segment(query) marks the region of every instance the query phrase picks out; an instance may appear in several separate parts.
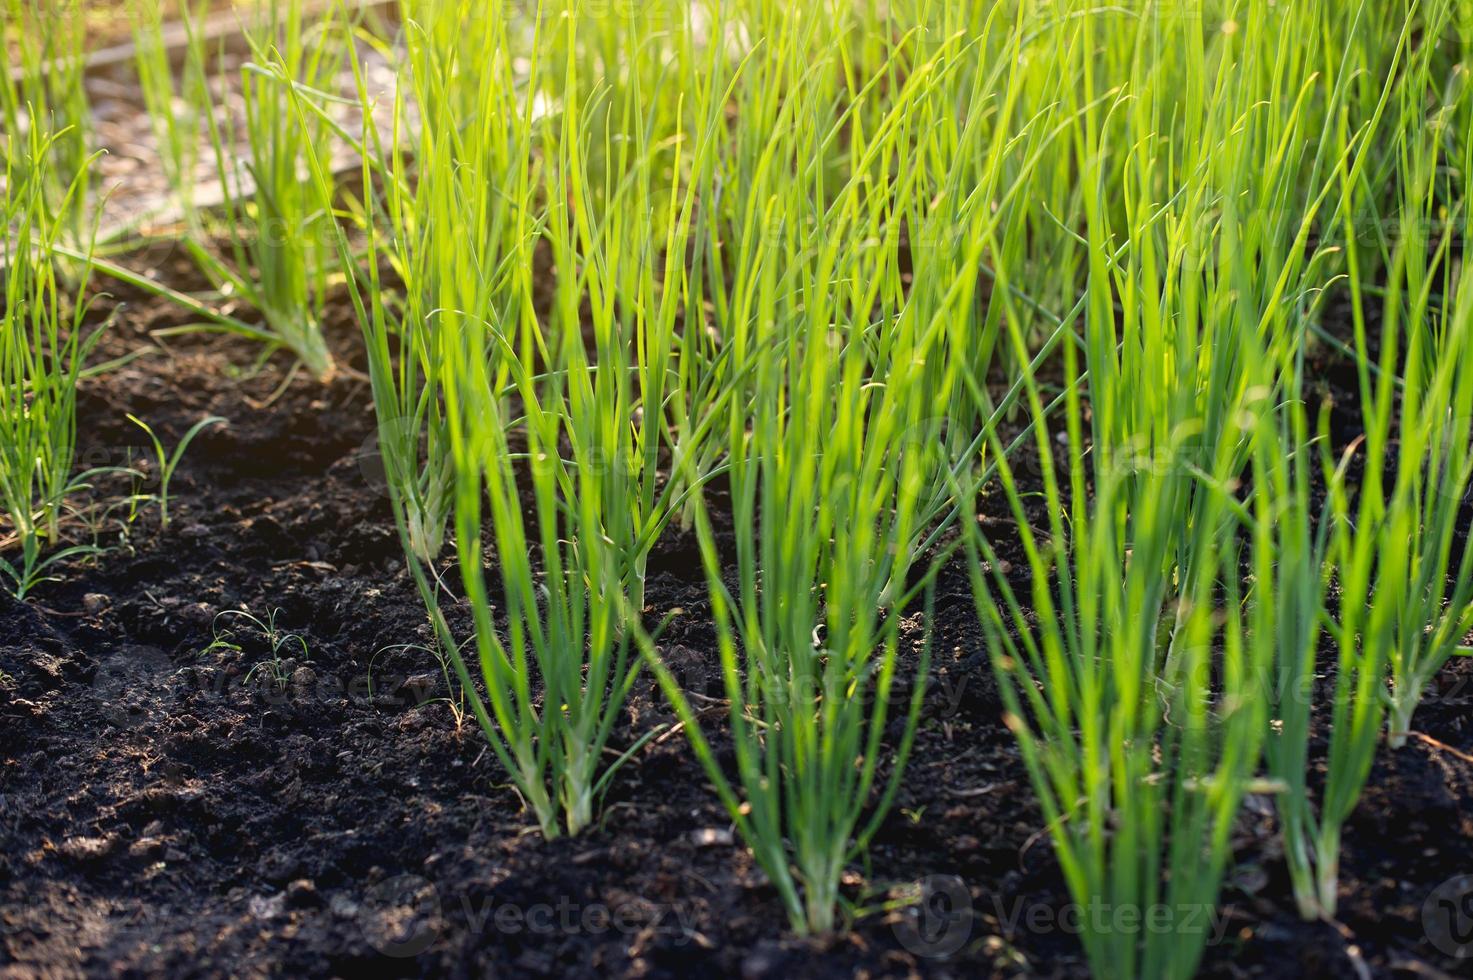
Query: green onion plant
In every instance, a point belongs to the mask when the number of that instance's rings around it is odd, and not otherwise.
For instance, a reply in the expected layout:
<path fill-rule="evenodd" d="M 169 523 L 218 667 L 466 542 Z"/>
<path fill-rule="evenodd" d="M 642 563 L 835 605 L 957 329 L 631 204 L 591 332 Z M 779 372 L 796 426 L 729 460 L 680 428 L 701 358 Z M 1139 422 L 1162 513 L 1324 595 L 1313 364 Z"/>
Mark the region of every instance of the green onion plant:
<path fill-rule="evenodd" d="M 1379 338 L 1372 338 L 1364 310 L 1370 290 L 1358 265 L 1350 270 L 1354 335 L 1351 346 L 1358 367 L 1364 435 L 1359 458 L 1364 473 L 1352 501 L 1356 530 L 1339 559 L 1346 580 L 1341 622 L 1342 640 L 1374 648 L 1389 669 L 1388 742 L 1395 749 L 1404 744 L 1422 694 L 1451 656 L 1464 651 L 1473 622 L 1473 552 L 1457 540 L 1466 525 L 1473 479 L 1473 353 L 1469 348 L 1473 301 L 1459 249 L 1467 220 L 1466 175 L 1473 166 L 1473 145 L 1452 135 L 1473 113 L 1466 67 L 1446 63 L 1445 44 L 1427 43 L 1415 50 L 1399 94 L 1394 184 L 1400 193 L 1378 226 L 1381 308 Z M 1438 2 L 1425 5 L 1423 29 L 1436 40 L 1453 34 L 1456 18 L 1468 21 L 1468 11 Z M 1362 254 L 1352 246 L 1352 262 Z"/>
<path fill-rule="evenodd" d="M 736 214 L 708 227 L 710 250 L 730 253 L 707 282 L 725 362 L 708 366 L 744 394 L 726 403 L 726 470 L 736 539 L 728 546 L 718 536 L 704 492 L 691 499 L 716 624 L 720 674 L 736 762 L 728 773 L 681 684 L 649 644 L 645 651 L 708 776 L 800 934 L 831 932 L 842 924 L 841 880 L 885 818 L 909 753 L 927 674 L 926 643 L 915 662 L 901 656 L 903 614 L 928 577 L 921 544 L 951 498 L 951 485 L 971 478 L 970 461 L 954 470 L 970 420 L 947 416 L 968 403 L 959 381 L 962 363 L 986 362 L 969 328 L 989 329 L 975 305 L 979 256 L 1045 140 L 1010 142 L 976 115 L 955 114 L 957 102 L 985 105 L 996 77 L 964 72 L 973 50 L 959 34 L 901 72 L 917 35 L 878 49 L 864 73 L 829 88 L 844 72 L 829 60 L 845 49 L 823 33 L 833 25 L 840 38 L 854 25 L 838 15 L 833 22 L 764 22 L 736 88 L 738 145 L 721 165 L 735 168 Z M 888 750 L 880 740 L 893 716 L 899 719 L 900 743 Z M 910 701 L 891 705 L 904 671 Z M 835 136 L 849 124 L 855 130 L 842 149 Z M 1020 90 L 1003 86 L 1005 104 Z"/>
<path fill-rule="evenodd" d="M 168 31 L 170 9 L 160 0 L 139 0 L 134 12 L 133 33 L 137 77 L 158 150 L 158 159 L 186 222 L 198 222 L 194 211 L 201 154 L 208 128 L 207 116 L 213 109 L 209 85 L 209 60 L 201 26 L 209 14 L 211 0 L 193 0 L 177 6 L 178 26 L 183 29 L 184 43 L 176 50 L 171 47 Z"/>
<path fill-rule="evenodd" d="M 699 446 L 714 431 L 714 410 L 692 418 L 677 361 L 682 344 L 676 326 L 685 301 L 678 268 L 661 257 L 684 250 L 692 220 L 691 195 L 659 195 L 658 169 L 710 150 L 716 119 L 664 146 L 653 143 L 643 103 L 611 92 L 540 114 L 534 101 L 519 98 L 509 15 L 466 20 L 464 6 L 448 3 L 406 11 L 407 52 L 421 124 L 414 135 L 380 133 L 364 111 L 367 267 L 349 286 L 366 335 L 384 465 L 407 553 L 478 723 L 547 837 L 586 828 L 621 756 L 610 767 L 605 751 L 640 662 L 626 617 L 642 610 L 647 555 L 680 502 L 676 485 L 657 479 L 661 462 L 703 467 Z M 439 605 L 445 588 L 435 566 L 449 517 L 452 525 L 485 693 L 476 687 Z M 554 69 L 540 56 L 555 40 L 539 36 L 532 40 L 528 79 Z M 488 550 L 497 558 L 501 602 L 494 608 L 481 557 Z M 593 171 L 585 164 L 594 149 L 613 147 L 615 165 Z M 321 200 L 331 191 L 323 159 L 311 160 Z M 539 27 L 578 37 L 579 21 L 571 17 Z M 321 114 L 307 90 L 297 90 L 303 115 Z M 578 91 L 577 62 L 567 61 L 567 91 Z M 397 296 L 379 278 L 386 269 L 403 284 Z M 400 138 L 415 149 L 412 182 Z M 553 288 L 539 296 L 541 262 Z"/>
<path fill-rule="evenodd" d="M 337 29 L 336 11 L 316 19 L 305 15 L 303 0 L 261 4 L 241 21 L 253 58 L 240 69 L 238 119 L 233 99 L 213 97 L 205 78 L 203 43 L 199 35 L 198 10 L 183 11 L 189 33 L 184 76 L 177 89 L 163 79 L 156 53 L 139 70 L 152 102 L 181 96 L 203 120 L 202 125 L 191 115 L 163 134 L 180 183 L 193 179 L 185 173 L 199 147 L 198 127 L 211 153 L 223 198 L 224 240 L 216 243 L 191 205 L 192 190 L 181 193 L 190 227 L 181 243 L 221 296 L 243 300 L 260 314 L 260 324 L 213 313 L 196 300 L 188 306 L 203 314 L 206 323 L 160 331 L 160 335 L 203 329 L 239 335 L 265 344 L 267 352 L 284 347 L 319 381 L 330 381 L 337 369 L 322 332 L 321 317 L 337 263 L 333 208 L 323 207 L 308 175 L 307 152 L 327 153 L 334 130 L 320 115 L 302 116 L 296 111 L 292 87 L 282 79 L 327 94 L 345 65 L 345 35 Z M 164 295 L 162 288 L 124 271 L 119 277 Z"/>
<path fill-rule="evenodd" d="M 1394 154 L 1377 168 L 1390 175 L 1391 195 L 1352 189 L 1338 217 L 1353 335 L 1348 344 L 1327 338 L 1357 366 L 1363 425 L 1360 438 L 1333 453 L 1324 411 L 1318 449 L 1311 451 L 1302 414 L 1285 430 L 1285 451 L 1256 465 L 1264 484 L 1273 486 L 1282 553 L 1275 587 L 1285 620 L 1274 686 L 1274 727 L 1268 744 L 1268 772 L 1282 787 L 1276 798 L 1295 899 L 1304 918 L 1335 916 L 1341 828 L 1355 807 L 1371 770 L 1384 719 L 1391 747 L 1403 745 L 1421 695 L 1450 657 L 1462 651 L 1473 622 L 1473 560 L 1455 541 L 1470 487 L 1470 406 L 1466 383 L 1469 304 L 1450 235 L 1466 205 L 1449 169 L 1438 166 L 1451 152 L 1466 165 L 1466 151 L 1447 138 L 1449 121 L 1467 112 L 1466 83 L 1443 64 L 1443 44 L 1428 42 L 1404 54 L 1394 101 L 1384 93 L 1380 100 L 1392 125 Z M 1434 39 L 1449 33 L 1454 13 L 1448 4 L 1415 4 L 1418 26 Z M 1324 781 L 1316 801 L 1307 786 L 1311 736 L 1318 730 L 1328 744 Z M 1310 468 L 1300 458 L 1313 452 L 1323 457 L 1319 485 L 1326 500 L 1312 532 Z M 1381 296 L 1381 329 L 1374 339 L 1367 322 L 1367 306 Z M 1326 664 L 1333 664 L 1333 679 L 1323 701 L 1314 681 Z M 1259 571 L 1260 588 L 1269 588 L 1269 569 Z M 1344 171 L 1345 185 L 1357 188 L 1361 182 Z M 1447 95 L 1446 103 L 1427 97 L 1432 91 Z"/>
<path fill-rule="evenodd" d="M 997 457 L 1004 493 L 1028 560 L 1029 590 L 1020 595 L 992 546 L 971 522 L 963 526 L 989 655 L 1007 706 L 1007 723 L 1018 739 L 1072 898 L 1084 910 L 1082 939 L 1093 973 L 1106 977 L 1174 977 L 1191 975 L 1206 943 L 1203 912 L 1213 905 L 1231 852 L 1232 824 L 1256 772 L 1267 725 L 1260 685 L 1271 664 L 1277 622 L 1271 596 L 1257 595 L 1244 602 L 1237 576 L 1239 562 L 1262 552 L 1262 543 L 1242 544 L 1221 522 L 1235 502 L 1221 487 L 1226 457 L 1217 464 L 1215 486 L 1203 494 L 1197 526 L 1183 530 L 1167 502 L 1179 471 L 1196 467 L 1188 428 L 1145 480 L 1136 510 L 1118 518 L 1121 476 L 1097 473 L 1092 499 L 1083 498 L 1084 464 L 1075 456 L 1064 475 L 1042 464 L 1048 526 L 1035 532 L 1007 456 Z M 1183 534 L 1194 535 L 1195 574 L 1175 584 L 1158 571 Z M 1159 926 L 1142 930 L 1118 927 L 1120 909 L 1156 918 Z M 1082 433 L 1075 400 L 1067 429 L 1073 438 Z M 1039 425 L 1038 450 L 1049 452 L 1049 428 Z M 1244 414 L 1265 412 L 1261 402 L 1241 407 Z"/>
<path fill-rule="evenodd" d="M 0 155 L 11 174 L 22 180 L 37 181 L 52 213 L 67 217 L 58 230 L 66 244 L 79 248 L 87 245 L 89 222 L 88 201 L 92 135 L 91 112 L 84 83 L 86 27 L 82 5 L 44 0 L 4 0 L 0 7 L 0 38 L 7 50 L 7 66 L 0 74 Z M 44 160 L 37 160 L 31 134 L 38 135 L 47 148 Z"/>
<path fill-rule="evenodd" d="M 1024 370 L 1043 483 L 1044 529 L 1035 532 L 1005 444 L 991 449 L 1029 564 L 1028 611 L 989 543 L 968 524 L 978 602 L 994 664 L 1072 895 L 1083 907 L 1179 908 L 1212 904 L 1227 860 L 1232 819 L 1256 775 L 1269 729 L 1263 686 L 1313 670 L 1322 617 L 1323 563 L 1339 538 L 1314 540 L 1304 499 L 1295 510 L 1270 492 L 1270 462 L 1294 457 L 1302 481 L 1310 446 L 1277 409 L 1300 400 L 1307 338 L 1327 290 L 1347 262 L 1337 232 L 1361 208 L 1374 207 L 1372 173 L 1385 161 L 1376 141 L 1408 60 L 1410 26 L 1360 47 L 1373 21 L 1366 7 L 1247 3 L 1182 11 L 1086 12 L 1042 26 L 1037 43 L 1053 48 L 1052 64 L 1076 83 L 1061 101 L 1062 118 L 1074 135 L 1066 168 L 1080 177 L 1073 229 L 1050 210 L 1046 215 L 1083 246 L 1080 346 L 1063 346 L 1065 389 L 1063 422 L 1049 427 L 1043 384 Z M 1315 823 L 1298 773 L 1293 848 L 1333 871 L 1340 825 L 1359 792 L 1365 717 L 1377 728 L 1376 664 L 1354 645 L 1343 656 L 1333 741 L 1348 758 Z M 1206 936 L 1102 929 L 1082 936 L 1094 972 L 1103 976 L 1184 976 L 1194 970 Z M 1271 771 L 1286 775 L 1307 737 L 1309 705 L 1284 699 L 1268 746 Z M 999 295 L 1014 365 L 1028 364 L 1036 314 L 1015 294 Z M 1330 52 L 1280 43 L 1300 33 L 1357 40 Z M 1050 427 L 1067 441 L 1069 460 L 1061 472 L 1053 460 Z M 995 260 L 992 277 L 1002 286 L 1030 275 Z"/>
<path fill-rule="evenodd" d="M 88 170 L 85 165 L 73 175 L 67 194 L 58 202 L 49 197 L 49 188 L 58 178 L 48 170 L 56 140 L 32 128 L 24 157 L 7 157 L 0 223 L 7 232 L 0 244 L 4 304 L 0 311 L 0 507 L 18 555 L 0 556 L 0 568 L 17 598 L 24 598 L 57 562 L 95 550 L 89 545 L 74 545 L 46 554 L 47 547 L 62 542 L 60 521 L 67 499 L 85 486 L 86 475 L 74 475 L 77 384 L 104 328 L 87 324 L 89 304 L 84 297 L 86 265 L 78 286 L 69 287 L 59 273 L 54 248 L 69 222 L 72 210 L 80 207 Z"/>

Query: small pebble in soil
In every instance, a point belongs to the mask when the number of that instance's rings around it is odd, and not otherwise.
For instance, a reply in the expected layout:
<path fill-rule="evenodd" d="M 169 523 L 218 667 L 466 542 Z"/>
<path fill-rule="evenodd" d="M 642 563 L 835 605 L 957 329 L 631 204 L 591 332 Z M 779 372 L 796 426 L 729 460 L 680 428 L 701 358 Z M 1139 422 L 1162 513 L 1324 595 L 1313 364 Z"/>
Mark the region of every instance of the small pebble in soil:
<path fill-rule="evenodd" d="M 311 879 L 298 879 L 291 882 L 286 888 L 286 903 L 289 908 L 307 908 L 316 907 L 321 904 L 321 899 L 315 884 Z"/>
<path fill-rule="evenodd" d="M 180 612 L 181 620 L 186 624 L 196 629 L 203 629 L 208 627 L 213 623 L 215 616 L 214 610 L 209 604 L 202 602 L 196 602 L 185 606 Z"/>
<path fill-rule="evenodd" d="M 106 858 L 116 850 L 120 840 L 115 834 L 101 837 L 71 837 L 63 842 L 58 851 L 65 857 L 76 862 L 91 862 Z"/>
<path fill-rule="evenodd" d="M 129 845 L 128 854 L 132 858 L 148 860 L 156 859 L 164 854 L 166 845 L 160 838 L 153 836 L 144 836 Z"/>
<path fill-rule="evenodd" d="M 299 698 L 310 694 L 316 679 L 316 674 L 309 666 L 303 665 L 298 667 L 291 673 L 291 684 L 294 692 Z"/>
<path fill-rule="evenodd" d="M 423 705 L 431 698 L 436 688 L 442 681 L 441 676 L 433 673 L 423 673 L 412 676 L 405 680 L 401 688 L 405 696 L 415 706 Z"/>
<path fill-rule="evenodd" d="M 694 844 L 699 847 L 731 846 L 734 842 L 733 832 L 729 829 L 713 828 L 703 828 L 691 832 L 691 837 Z"/>

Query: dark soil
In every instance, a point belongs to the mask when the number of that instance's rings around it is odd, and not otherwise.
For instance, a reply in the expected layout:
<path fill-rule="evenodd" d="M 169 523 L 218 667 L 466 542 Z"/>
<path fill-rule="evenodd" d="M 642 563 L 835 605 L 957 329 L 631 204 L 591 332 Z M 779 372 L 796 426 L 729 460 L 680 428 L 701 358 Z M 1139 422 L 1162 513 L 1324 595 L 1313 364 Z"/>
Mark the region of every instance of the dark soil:
<path fill-rule="evenodd" d="M 229 340 L 196 338 L 87 384 L 80 405 L 80 451 L 88 466 L 138 461 L 146 441 L 123 413 L 144 417 L 171 446 L 198 418 L 217 413 L 230 421 L 198 438 L 173 482 L 169 527 L 150 509 L 95 565 L 66 567 L 27 604 L 0 598 L 0 976 L 94 975 L 889 976 L 1086 975 L 1061 877 L 985 661 L 964 568 L 953 564 L 938 576 L 933 667 L 920 737 L 897 804 L 850 884 L 859 919 L 841 939 L 792 939 L 776 896 L 741 846 L 681 735 L 656 739 L 614 781 L 600 826 L 575 840 L 544 841 L 537 833 L 473 723 L 457 720 L 453 690 L 424 645 L 430 637 L 372 462 L 372 414 L 366 384 L 347 376 L 325 388 L 299 378 L 274 405 L 255 408 L 284 378 L 284 357 L 249 376 L 256 350 Z M 1278 854 L 1270 801 L 1252 798 L 1236 835 L 1236 860 L 1203 969 L 1208 976 L 1459 975 L 1470 971 L 1427 938 L 1421 906 L 1439 883 L 1473 871 L 1473 742 L 1468 710 L 1473 663 L 1455 662 L 1415 718 L 1423 737 L 1380 757 L 1361 805 L 1345 828 L 1340 929 L 1298 920 Z M 684 609 L 662 641 L 665 654 L 695 694 L 719 695 L 712 635 L 693 541 L 671 533 L 651 563 L 650 615 Z M 639 684 L 616 742 L 622 746 L 672 717 L 648 677 Z M 106 353 L 120 354 L 175 317 L 137 300 L 114 329 Z M 956 917 L 930 916 L 879 907 L 926 877 Z M 245 610 L 302 639 L 274 661 L 263 637 L 221 611 Z M 331 327 L 341 361 L 353 366 L 355 329 L 341 313 Z M 916 657 L 922 633 L 917 619 L 906 628 L 906 657 Z M 720 745 L 723 708 L 704 718 Z M 1000 545 L 1014 533 L 1001 518 L 992 522 Z"/>

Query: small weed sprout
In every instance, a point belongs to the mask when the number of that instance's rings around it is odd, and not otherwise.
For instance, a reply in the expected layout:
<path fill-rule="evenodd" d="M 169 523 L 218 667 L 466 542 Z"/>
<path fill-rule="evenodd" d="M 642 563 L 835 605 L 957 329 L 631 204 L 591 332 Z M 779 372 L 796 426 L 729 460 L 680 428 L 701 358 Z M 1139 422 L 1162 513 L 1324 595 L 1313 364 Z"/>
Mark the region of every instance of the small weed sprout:
<path fill-rule="evenodd" d="M 195 423 L 182 437 L 171 453 L 166 451 L 162 442 L 149 424 L 129 413 L 127 418 L 145 432 L 152 444 L 157 474 L 157 489 L 154 493 L 143 495 L 135 493 L 130 498 L 131 504 L 154 503 L 159 507 L 161 526 L 167 528 L 170 522 L 169 505 L 170 483 L 184 454 L 197 436 L 209 427 L 228 424 L 227 420 L 218 416 L 209 416 Z"/>
<path fill-rule="evenodd" d="M 310 661 L 309 648 L 304 638 L 299 634 L 281 629 L 276 621 L 281 611 L 275 608 L 262 619 L 245 610 L 226 610 L 216 615 L 212 629 L 213 635 L 212 642 L 200 652 L 201 657 L 217 651 L 245 652 L 242 638 L 265 644 L 268 658 L 253 665 L 243 678 L 247 687 L 260 675 L 268 676 L 279 689 L 285 689 L 291 681 L 286 668 L 286 660 L 291 659 Z M 233 627 L 222 628 L 220 624 L 223 619 L 238 624 Z"/>

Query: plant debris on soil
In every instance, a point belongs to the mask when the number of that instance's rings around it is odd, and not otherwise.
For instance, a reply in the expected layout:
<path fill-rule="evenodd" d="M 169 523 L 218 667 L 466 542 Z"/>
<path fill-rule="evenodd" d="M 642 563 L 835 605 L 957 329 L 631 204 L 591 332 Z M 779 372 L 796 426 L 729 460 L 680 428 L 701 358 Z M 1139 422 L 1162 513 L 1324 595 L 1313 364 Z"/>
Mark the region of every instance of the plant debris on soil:
<path fill-rule="evenodd" d="M 931 673 L 920 732 L 898 801 L 846 888 L 855 927 L 836 940 L 787 939 L 783 908 L 742 846 L 681 733 L 668 730 L 641 749 L 611 785 L 600 824 L 584 836 L 547 842 L 538 835 L 434 655 L 423 606 L 407 572 L 375 458 L 371 393 L 349 373 L 325 388 L 300 379 L 264 406 L 290 366 L 281 355 L 254 373 L 255 349 L 229 338 L 194 337 L 86 383 L 79 404 L 79 457 L 90 467 L 140 459 L 147 439 L 124 415 L 138 414 L 172 446 L 201 417 L 227 417 L 195 441 L 173 481 L 168 528 L 150 511 L 94 563 L 67 565 L 25 605 L 0 596 L 0 976 L 226 975 L 719 976 L 1087 976 L 1077 918 L 1113 910 L 1072 908 L 988 667 L 966 571 L 956 559 L 938 575 Z M 1473 871 L 1473 733 L 1468 722 L 1473 663 L 1458 657 L 1417 712 L 1418 735 L 1403 750 L 1380 752 L 1366 792 L 1344 832 L 1339 925 L 1300 921 L 1283 866 L 1270 799 L 1252 797 L 1236 830 L 1234 868 L 1217 911 L 1199 910 L 1210 936 L 1203 974 L 1224 977 L 1455 975 L 1466 969 L 1428 938 L 1423 906 L 1440 884 Z M 683 609 L 659 640 L 720 748 L 725 715 L 704 578 L 694 536 L 671 531 L 649 562 L 648 615 Z M 124 355 L 178 312 L 118 290 L 119 319 L 99 357 Z M 613 745 L 618 750 L 674 718 L 650 676 L 642 676 Z M 329 318 L 329 334 L 341 363 L 363 367 L 346 305 Z M 279 648 L 228 610 L 242 610 L 301 640 Z M 905 656 L 920 656 L 920 617 L 905 631 Z M 1000 499 L 983 507 L 1000 528 L 1010 519 Z"/>

